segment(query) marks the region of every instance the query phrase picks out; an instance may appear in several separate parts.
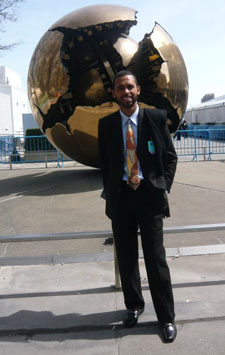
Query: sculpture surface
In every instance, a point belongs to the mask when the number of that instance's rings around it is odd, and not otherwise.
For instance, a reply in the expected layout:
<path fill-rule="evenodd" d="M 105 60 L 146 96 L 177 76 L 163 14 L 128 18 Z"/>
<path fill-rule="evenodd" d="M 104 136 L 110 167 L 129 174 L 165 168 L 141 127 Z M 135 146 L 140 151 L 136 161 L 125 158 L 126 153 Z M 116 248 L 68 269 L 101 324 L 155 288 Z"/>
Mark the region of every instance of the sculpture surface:
<path fill-rule="evenodd" d="M 100 118 L 118 109 L 111 95 L 113 75 L 117 72 L 124 69 L 132 71 L 137 77 L 142 89 L 139 101 L 141 106 L 151 106 L 166 109 L 168 114 L 168 125 L 171 132 L 175 132 L 185 111 L 188 97 L 188 78 L 184 61 L 178 48 L 170 36 L 160 25 L 156 23 L 151 33 L 145 35 L 142 41 L 138 43 L 128 36 L 131 27 L 137 23 L 135 10 L 117 5 L 97 5 L 80 9 L 69 14 L 58 21 L 46 32 L 37 45 L 31 60 L 28 76 L 28 94 L 33 114 L 40 128 L 52 144 L 69 157 L 88 166 L 99 167 L 97 138 L 98 122 Z"/>

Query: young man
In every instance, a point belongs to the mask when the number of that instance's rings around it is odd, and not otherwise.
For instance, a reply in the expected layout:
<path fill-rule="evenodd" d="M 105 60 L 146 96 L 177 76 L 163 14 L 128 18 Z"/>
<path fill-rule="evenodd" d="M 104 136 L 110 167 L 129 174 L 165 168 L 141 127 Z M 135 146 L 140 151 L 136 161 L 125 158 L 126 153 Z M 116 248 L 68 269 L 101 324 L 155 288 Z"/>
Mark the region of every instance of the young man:
<path fill-rule="evenodd" d="M 148 278 L 150 290 L 157 317 L 162 327 L 165 342 L 172 342 L 176 336 L 174 304 L 171 281 L 163 244 L 163 217 L 169 216 L 169 210 L 167 194 L 170 190 L 176 170 L 177 158 L 169 133 L 166 122 L 166 111 L 153 109 L 143 109 L 139 108 L 137 100 L 141 90 L 134 75 L 128 71 L 120 71 L 114 78 L 113 96 L 119 105 L 120 110 L 99 120 L 99 151 L 100 161 L 103 177 L 103 194 L 106 199 L 106 215 L 111 219 L 120 273 L 121 281 L 127 313 L 123 321 L 125 327 L 132 327 L 137 323 L 139 315 L 144 311 L 144 300 L 142 294 L 138 261 L 138 242 L 137 237 L 138 227 L 140 228 L 143 252 Z"/>

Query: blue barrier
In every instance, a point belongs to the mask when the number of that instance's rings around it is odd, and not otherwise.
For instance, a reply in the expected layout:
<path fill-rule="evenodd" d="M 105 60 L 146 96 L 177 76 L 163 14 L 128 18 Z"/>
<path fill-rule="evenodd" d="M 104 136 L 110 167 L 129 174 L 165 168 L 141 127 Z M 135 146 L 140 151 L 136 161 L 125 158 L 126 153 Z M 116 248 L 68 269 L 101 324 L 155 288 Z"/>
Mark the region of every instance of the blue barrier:
<path fill-rule="evenodd" d="M 64 166 L 64 160 L 71 161 L 71 159 L 66 157 L 49 143 L 45 136 L 29 136 L 24 137 L 10 136 L 0 136 L 0 163 L 5 164 L 38 163 L 44 162 L 47 167 L 47 162 L 57 162 L 57 166 Z M 206 160 L 215 159 L 215 155 L 225 155 L 225 126 L 215 126 L 215 128 L 203 128 L 209 126 L 189 126 L 189 130 L 179 130 L 174 137 L 174 144 L 178 157 L 192 157 L 192 160 L 197 160 L 201 155 Z"/>
<path fill-rule="evenodd" d="M 50 162 L 57 162 L 57 166 L 64 165 L 64 160 L 71 160 L 65 156 L 51 145 L 51 143 L 47 140 L 45 136 L 27 136 L 23 137 L 13 136 L 0 136 L 0 163 L 5 164 L 33 163 Z"/>
<path fill-rule="evenodd" d="M 225 127 L 221 128 L 217 126 L 209 129 L 203 127 L 207 127 L 209 126 L 204 126 L 194 126 L 194 129 L 182 130 L 178 130 L 174 138 L 174 145 L 178 156 L 192 156 L 193 160 L 197 159 L 198 157 L 203 156 L 205 160 L 212 160 L 214 155 L 221 154 L 225 155 Z"/>
<path fill-rule="evenodd" d="M 208 125 L 189 125 L 189 136 L 193 135 L 200 138 L 207 139 L 208 137 L 208 132 L 210 132 L 210 137 L 211 139 L 220 140 L 224 140 L 225 142 L 225 126 L 223 125 L 214 125 L 216 126 Z"/>

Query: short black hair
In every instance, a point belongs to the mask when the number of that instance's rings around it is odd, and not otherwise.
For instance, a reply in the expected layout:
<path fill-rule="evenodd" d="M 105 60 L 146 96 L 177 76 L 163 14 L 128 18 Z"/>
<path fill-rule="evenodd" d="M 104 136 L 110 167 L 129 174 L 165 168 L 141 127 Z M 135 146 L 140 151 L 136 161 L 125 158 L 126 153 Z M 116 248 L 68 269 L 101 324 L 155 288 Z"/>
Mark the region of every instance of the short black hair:
<path fill-rule="evenodd" d="M 117 78 L 129 75 L 133 77 L 135 80 L 137 86 L 139 85 L 136 77 L 131 71 L 126 70 L 122 70 L 115 74 L 113 81 L 113 90 L 115 87 L 115 83 Z"/>

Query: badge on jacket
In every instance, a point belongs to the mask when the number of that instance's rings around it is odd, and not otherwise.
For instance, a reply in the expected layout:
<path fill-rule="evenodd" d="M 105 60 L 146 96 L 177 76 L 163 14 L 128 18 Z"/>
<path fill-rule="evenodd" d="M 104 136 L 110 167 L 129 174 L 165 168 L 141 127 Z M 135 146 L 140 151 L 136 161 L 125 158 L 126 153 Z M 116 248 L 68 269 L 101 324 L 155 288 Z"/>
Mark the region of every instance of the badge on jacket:
<path fill-rule="evenodd" d="M 148 150 L 150 154 L 155 154 L 155 147 L 153 141 L 148 141 Z"/>

